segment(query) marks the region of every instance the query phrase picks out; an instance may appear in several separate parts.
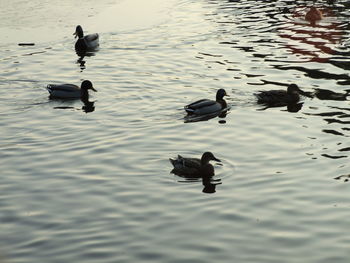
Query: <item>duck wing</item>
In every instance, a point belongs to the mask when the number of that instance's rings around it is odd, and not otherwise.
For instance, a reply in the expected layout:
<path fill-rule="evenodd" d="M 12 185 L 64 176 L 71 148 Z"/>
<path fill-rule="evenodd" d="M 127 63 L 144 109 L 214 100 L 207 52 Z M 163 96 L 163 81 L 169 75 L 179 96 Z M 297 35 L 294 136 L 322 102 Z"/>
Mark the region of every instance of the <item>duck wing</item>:
<path fill-rule="evenodd" d="M 256 93 L 255 96 L 257 97 L 258 101 L 258 103 L 269 104 L 271 104 L 283 102 L 287 99 L 287 94 L 285 90 L 273 90 L 269 91 L 259 91 L 259 93 Z"/>
<path fill-rule="evenodd" d="M 174 168 L 171 172 L 175 174 L 180 176 L 197 178 L 199 175 L 199 171 L 201 166 L 200 161 L 199 159 L 195 158 L 185 158 L 179 155 L 176 159 L 173 159 L 169 158 L 169 160 L 172 164 Z"/>
<path fill-rule="evenodd" d="M 90 34 L 85 36 L 84 38 L 85 40 L 90 42 L 95 41 L 99 39 L 99 35 L 96 33 L 94 34 Z"/>
<path fill-rule="evenodd" d="M 60 91 L 71 92 L 75 92 L 80 89 L 79 87 L 73 84 L 62 84 L 58 85 L 54 84 L 49 84 L 47 85 L 47 89 L 50 93 L 50 91 Z"/>
<path fill-rule="evenodd" d="M 96 32 L 95 34 L 90 34 L 78 39 L 75 44 L 75 48 L 77 52 L 81 53 L 85 52 L 89 50 L 91 51 L 95 49 L 99 46 L 99 36 Z"/>
<path fill-rule="evenodd" d="M 60 84 L 62 85 L 49 84 L 48 86 L 47 84 L 47 89 L 50 95 L 50 98 L 80 98 L 81 94 L 80 88 L 77 86 L 73 84 Z"/>
<path fill-rule="evenodd" d="M 223 109 L 223 105 L 220 103 L 216 101 L 206 99 L 202 99 L 202 100 L 197 101 L 185 106 L 184 108 L 185 110 L 188 114 L 203 115 L 211 114 L 212 113 L 217 112 Z"/>
<path fill-rule="evenodd" d="M 201 167 L 201 163 L 200 159 L 196 158 L 184 158 L 182 159 L 184 166 L 184 167 L 198 169 L 198 171 Z"/>
<path fill-rule="evenodd" d="M 180 155 L 177 155 L 179 156 L 175 159 L 169 158 L 169 160 L 174 167 L 174 168 L 178 168 L 183 167 L 200 169 L 201 165 L 201 163 L 200 159 L 196 158 L 185 158 Z"/>
<path fill-rule="evenodd" d="M 187 105 L 184 107 L 186 111 L 188 111 L 192 112 L 196 110 L 204 107 L 209 107 L 214 105 L 218 102 L 212 100 L 206 99 L 202 99 Z"/>
<path fill-rule="evenodd" d="M 94 49 L 98 47 L 99 45 L 99 36 L 96 32 L 95 34 L 90 34 L 85 36 L 84 39 L 86 45 L 88 49 Z"/>

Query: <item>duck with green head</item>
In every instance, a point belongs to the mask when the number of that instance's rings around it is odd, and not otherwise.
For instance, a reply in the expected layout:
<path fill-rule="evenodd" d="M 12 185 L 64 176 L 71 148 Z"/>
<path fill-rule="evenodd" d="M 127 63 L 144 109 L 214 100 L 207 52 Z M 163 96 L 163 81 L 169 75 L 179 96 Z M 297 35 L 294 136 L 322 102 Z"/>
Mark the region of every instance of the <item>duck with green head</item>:
<path fill-rule="evenodd" d="M 92 90 L 96 92 L 98 92 L 97 91 L 89 80 L 84 80 L 81 84 L 81 85 L 80 89 L 77 85 L 71 84 L 51 84 L 47 85 L 47 89 L 50 95 L 49 94 L 50 99 L 80 99 L 84 102 L 89 100 L 89 95 L 88 90 Z"/>
<path fill-rule="evenodd" d="M 224 109 L 227 108 L 227 104 L 225 100 L 224 101 L 224 96 L 228 96 L 225 90 L 223 89 L 219 89 L 216 94 L 216 100 L 202 99 L 194 102 L 184 107 L 185 111 L 189 114 L 202 115 L 211 114 L 217 112 L 219 112 Z"/>
<path fill-rule="evenodd" d="M 75 44 L 75 47 L 76 51 L 80 51 L 80 52 L 89 50 L 93 50 L 97 48 L 99 45 L 99 36 L 97 33 L 85 35 L 84 34 L 82 27 L 79 25 L 77 25 L 75 33 L 72 34 L 75 35 L 75 38 L 79 37 Z"/>

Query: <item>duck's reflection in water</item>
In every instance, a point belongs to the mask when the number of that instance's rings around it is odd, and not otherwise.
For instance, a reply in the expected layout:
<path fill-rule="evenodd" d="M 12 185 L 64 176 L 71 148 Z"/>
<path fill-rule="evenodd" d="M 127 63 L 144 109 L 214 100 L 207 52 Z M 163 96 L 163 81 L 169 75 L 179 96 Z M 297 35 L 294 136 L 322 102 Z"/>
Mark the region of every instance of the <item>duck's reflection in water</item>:
<path fill-rule="evenodd" d="M 81 100 L 83 103 L 84 104 L 81 109 L 82 110 L 86 113 L 89 113 L 94 111 L 95 109 L 95 101 L 89 101 L 88 97 L 87 99 L 85 98 L 86 99 L 81 99 Z M 53 108 L 56 109 L 61 109 L 68 110 L 66 109 L 80 110 L 80 108 L 78 108 L 71 106 L 57 106 Z M 67 103 L 67 100 L 62 100 L 62 102 Z M 72 102 L 75 100 L 71 100 Z M 57 99 L 56 101 L 58 101 Z"/>
<path fill-rule="evenodd" d="M 82 71 L 86 69 L 86 57 L 91 57 L 95 56 L 95 53 L 99 50 L 89 51 L 84 51 L 76 50 L 76 53 L 79 58 L 78 59 L 76 62 L 76 64 L 78 64 L 81 70 Z"/>
<path fill-rule="evenodd" d="M 94 111 L 95 110 L 95 106 L 94 103 L 96 102 L 88 101 L 86 102 L 85 102 L 81 109 L 81 110 L 83 110 L 85 113 L 89 113 Z M 66 109 L 80 110 L 79 108 L 77 108 L 70 106 L 56 106 L 58 107 L 54 107 L 54 109 L 61 109 L 68 110 Z"/>
<path fill-rule="evenodd" d="M 184 118 L 184 123 L 190 123 L 194 122 L 207 121 L 209 120 L 217 117 L 220 118 L 219 123 L 223 124 L 227 122 L 226 121 L 225 119 L 227 115 L 229 112 L 229 107 L 226 108 L 220 111 L 209 114 L 203 115 L 194 115 L 196 114 L 186 115 Z"/>
<path fill-rule="evenodd" d="M 221 179 L 212 179 L 212 176 L 207 177 L 203 176 L 202 179 L 202 183 L 204 187 L 202 191 L 204 193 L 215 193 L 216 191 L 216 186 L 220 184 L 222 184 Z"/>
<path fill-rule="evenodd" d="M 283 104 L 269 105 L 265 105 L 265 107 L 257 109 L 260 110 L 265 110 L 269 108 L 284 107 L 286 107 L 287 111 L 293 113 L 299 112 L 303 106 L 303 103 L 291 103 L 287 104 Z"/>
<path fill-rule="evenodd" d="M 350 89 L 346 90 L 345 89 L 345 93 L 340 93 L 325 89 L 316 88 L 314 94 L 315 97 L 321 100 L 331 100 L 342 101 L 346 101 L 348 96 L 350 95 Z"/>
<path fill-rule="evenodd" d="M 96 102 L 86 101 L 88 102 L 84 102 L 84 106 L 83 104 L 82 109 L 85 113 L 89 113 L 94 111 L 95 109 L 94 103 Z"/>
<path fill-rule="evenodd" d="M 203 187 L 202 192 L 205 193 L 209 194 L 217 192 L 216 191 L 216 186 L 222 184 L 221 179 L 213 179 L 213 176 L 207 176 L 209 177 L 203 176 L 199 178 L 190 178 L 190 177 L 177 174 L 177 176 L 181 177 L 184 180 L 180 180 L 177 182 L 184 183 L 189 183 L 200 182 L 201 180 Z"/>
<path fill-rule="evenodd" d="M 81 70 L 84 71 L 82 70 L 86 69 L 85 63 L 87 62 L 84 60 L 85 55 L 82 55 L 82 57 L 81 55 L 77 61 L 77 64 L 79 64 Z"/>
<path fill-rule="evenodd" d="M 89 101 L 89 94 L 84 94 L 86 95 L 81 97 L 81 101 L 82 101 L 84 105 L 83 104 L 82 109 L 85 113 L 89 113 L 94 111 L 95 109 L 95 101 Z"/>

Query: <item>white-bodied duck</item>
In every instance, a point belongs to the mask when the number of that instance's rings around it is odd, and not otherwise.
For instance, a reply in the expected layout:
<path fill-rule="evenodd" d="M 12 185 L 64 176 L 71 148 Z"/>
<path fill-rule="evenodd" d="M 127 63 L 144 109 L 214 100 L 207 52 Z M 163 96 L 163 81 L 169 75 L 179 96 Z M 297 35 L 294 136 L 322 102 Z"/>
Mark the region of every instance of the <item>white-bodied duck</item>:
<path fill-rule="evenodd" d="M 195 158 L 185 158 L 179 155 L 176 159 L 169 159 L 174 168 L 173 167 L 172 173 L 176 174 L 180 176 L 196 178 L 208 178 L 214 176 L 214 168 L 209 162 L 212 160 L 219 162 L 222 162 L 214 156 L 211 152 L 206 152 L 202 155 L 201 159 Z"/>
<path fill-rule="evenodd" d="M 89 97 L 88 89 L 89 90 L 90 89 L 96 92 L 98 91 L 94 89 L 94 88 L 92 84 L 89 80 L 84 80 L 81 84 L 81 85 L 80 89 L 77 85 L 71 84 L 59 84 L 61 85 L 51 84 L 47 85 L 47 89 L 50 95 L 49 97 L 52 99 L 81 99 L 84 103 L 84 101 L 88 101 Z"/>
<path fill-rule="evenodd" d="M 78 39 L 75 44 L 75 49 L 78 51 L 94 50 L 95 49 L 99 46 L 99 36 L 97 33 L 85 35 L 84 37 L 84 33 L 82 27 L 79 25 L 77 25 L 75 33 L 72 34 L 75 35 L 75 38 L 78 37 Z"/>
<path fill-rule="evenodd" d="M 187 113 L 189 114 L 204 115 L 213 113 L 218 112 L 226 108 L 227 108 L 227 104 L 225 100 L 223 98 L 224 96 L 228 96 L 225 90 L 223 89 L 219 89 L 216 94 L 216 100 L 202 99 L 185 106 L 184 108 Z"/>

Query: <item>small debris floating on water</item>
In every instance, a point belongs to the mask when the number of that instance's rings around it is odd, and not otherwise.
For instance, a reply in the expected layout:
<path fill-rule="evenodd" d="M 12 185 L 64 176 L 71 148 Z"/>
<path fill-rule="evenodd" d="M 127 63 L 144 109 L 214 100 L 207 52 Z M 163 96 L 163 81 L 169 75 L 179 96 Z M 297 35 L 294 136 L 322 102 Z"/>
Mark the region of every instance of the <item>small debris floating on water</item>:
<path fill-rule="evenodd" d="M 350 178 L 350 174 L 346 175 L 341 175 L 334 178 L 336 180 L 344 179 L 344 182 L 348 182 Z"/>
<path fill-rule="evenodd" d="M 36 44 L 34 43 L 18 43 L 19 46 L 33 46 Z"/>

